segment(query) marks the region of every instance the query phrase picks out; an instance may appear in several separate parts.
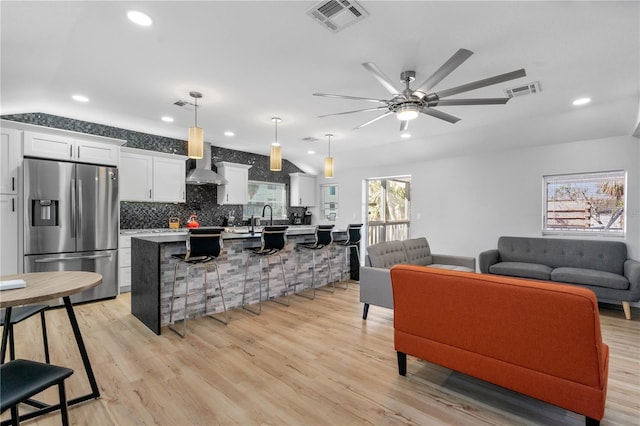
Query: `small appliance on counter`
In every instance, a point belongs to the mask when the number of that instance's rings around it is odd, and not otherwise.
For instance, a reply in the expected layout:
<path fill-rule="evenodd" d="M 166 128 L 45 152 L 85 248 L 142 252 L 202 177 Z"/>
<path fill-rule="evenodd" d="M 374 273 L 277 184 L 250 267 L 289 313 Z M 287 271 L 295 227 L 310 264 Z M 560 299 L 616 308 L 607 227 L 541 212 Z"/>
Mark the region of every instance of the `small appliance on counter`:
<path fill-rule="evenodd" d="M 304 225 L 311 225 L 311 218 L 312 214 L 310 211 L 306 210 L 304 213 L 303 222 Z"/>
<path fill-rule="evenodd" d="M 178 217 L 170 217 L 169 220 L 169 228 L 172 229 L 179 229 L 180 225 L 180 222 Z"/>
<path fill-rule="evenodd" d="M 299 213 L 295 212 L 291 214 L 291 224 L 296 225 L 301 225 L 302 223 L 302 219 Z"/>
<path fill-rule="evenodd" d="M 190 216 L 187 223 L 187 228 L 197 228 L 199 227 L 199 223 L 197 219 L 197 215 L 194 214 Z"/>

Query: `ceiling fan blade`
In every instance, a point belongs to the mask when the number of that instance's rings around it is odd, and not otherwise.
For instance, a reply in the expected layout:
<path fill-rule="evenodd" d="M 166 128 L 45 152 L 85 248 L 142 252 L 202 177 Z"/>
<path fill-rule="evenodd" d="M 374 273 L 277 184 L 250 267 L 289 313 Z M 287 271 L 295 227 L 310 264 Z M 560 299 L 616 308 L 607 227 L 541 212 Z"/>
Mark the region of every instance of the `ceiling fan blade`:
<path fill-rule="evenodd" d="M 409 125 L 409 121 L 407 120 L 402 120 L 400 124 L 400 132 L 406 131 L 407 130 Z"/>
<path fill-rule="evenodd" d="M 384 109 L 385 109 L 389 108 L 386 106 L 379 106 L 381 107 L 370 108 L 358 110 L 342 112 L 329 114 L 318 116 L 318 118 L 324 118 L 324 117 L 340 115 L 355 113 L 359 112 L 372 111 Z"/>
<path fill-rule="evenodd" d="M 452 72 L 471 56 L 474 53 L 466 49 L 459 49 L 456 53 L 415 90 L 413 94 L 422 99 L 427 93 L 433 87 Z"/>
<path fill-rule="evenodd" d="M 429 107 L 425 107 L 420 110 L 420 111 L 425 114 L 447 121 L 451 123 L 455 123 L 461 119 L 459 118 L 454 116 L 431 108 Z"/>
<path fill-rule="evenodd" d="M 368 121 L 354 128 L 354 130 L 356 130 L 366 126 L 374 122 L 391 114 L 393 114 L 393 112 L 389 111 Z"/>
<path fill-rule="evenodd" d="M 436 106 L 446 106 L 469 105 L 483 105 L 506 104 L 511 98 L 485 98 L 463 99 L 440 99 L 429 103 L 429 107 Z"/>
<path fill-rule="evenodd" d="M 313 93 L 313 96 L 317 96 L 335 98 L 341 99 L 360 100 L 372 102 L 383 103 L 387 104 L 390 102 L 387 100 L 379 99 L 367 98 L 350 96 L 340 95 L 331 94 L 319 93 Z"/>
<path fill-rule="evenodd" d="M 447 97 L 456 94 L 469 91 L 503 82 L 526 76 L 526 73 L 524 69 L 514 71 L 481 80 L 480 80 L 438 92 L 435 94 L 440 98 Z"/>
<path fill-rule="evenodd" d="M 397 96 L 403 96 L 401 91 L 398 91 L 391 82 L 391 81 L 374 63 L 370 62 L 362 63 L 363 67 L 373 74 L 374 78 L 376 78 L 392 95 Z"/>

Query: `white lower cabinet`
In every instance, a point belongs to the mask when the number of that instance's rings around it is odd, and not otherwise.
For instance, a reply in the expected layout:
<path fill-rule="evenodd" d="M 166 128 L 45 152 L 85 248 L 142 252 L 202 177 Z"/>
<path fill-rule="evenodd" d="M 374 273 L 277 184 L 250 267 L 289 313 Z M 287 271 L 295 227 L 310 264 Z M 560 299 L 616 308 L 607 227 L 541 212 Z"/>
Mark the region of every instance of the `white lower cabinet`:
<path fill-rule="evenodd" d="M 0 275 L 9 275 L 19 273 L 19 264 L 18 235 L 19 224 L 18 207 L 18 196 L 11 194 L 0 194 L 0 234 L 3 236 L 0 239 Z"/>

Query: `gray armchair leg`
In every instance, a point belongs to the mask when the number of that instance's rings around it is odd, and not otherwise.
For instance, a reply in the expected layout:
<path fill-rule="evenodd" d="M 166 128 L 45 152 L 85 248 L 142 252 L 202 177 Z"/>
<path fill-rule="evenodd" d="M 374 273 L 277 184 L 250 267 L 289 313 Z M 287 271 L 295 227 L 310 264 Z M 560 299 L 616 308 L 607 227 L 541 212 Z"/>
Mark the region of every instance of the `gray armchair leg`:
<path fill-rule="evenodd" d="M 367 303 L 364 304 L 363 313 L 363 317 L 362 315 L 363 320 L 366 320 L 367 318 L 369 308 L 369 304 Z"/>

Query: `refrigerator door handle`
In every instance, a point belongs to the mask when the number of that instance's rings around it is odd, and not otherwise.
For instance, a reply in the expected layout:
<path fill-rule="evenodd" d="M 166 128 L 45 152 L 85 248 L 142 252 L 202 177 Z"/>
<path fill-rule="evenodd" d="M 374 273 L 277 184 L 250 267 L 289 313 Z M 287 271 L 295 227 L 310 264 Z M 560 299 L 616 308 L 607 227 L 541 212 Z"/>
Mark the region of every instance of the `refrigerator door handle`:
<path fill-rule="evenodd" d="M 83 256 L 75 257 L 55 257 L 39 258 L 35 260 L 35 263 L 50 263 L 64 261 L 87 260 L 103 258 L 108 258 L 112 256 L 112 254 L 108 253 L 106 254 L 100 254 Z"/>
<path fill-rule="evenodd" d="M 76 217 L 76 192 L 75 179 L 71 179 L 70 187 L 71 189 L 71 227 L 71 237 L 74 238 L 76 237 L 77 224 Z"/>
<path fill-rule="evenodd" d="M 78 208 L 77 212 L 78 216 L 76 224 L 76 234 L 78 238 L 81 238 L 82 228 L 83 224 L 82 219 L 83 208 L 82 199 L 82 179 L 78 179 L 78 186 L 77 190 L 78 198 Z"/>

